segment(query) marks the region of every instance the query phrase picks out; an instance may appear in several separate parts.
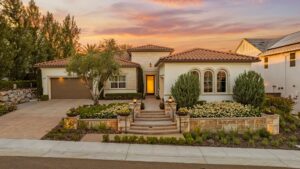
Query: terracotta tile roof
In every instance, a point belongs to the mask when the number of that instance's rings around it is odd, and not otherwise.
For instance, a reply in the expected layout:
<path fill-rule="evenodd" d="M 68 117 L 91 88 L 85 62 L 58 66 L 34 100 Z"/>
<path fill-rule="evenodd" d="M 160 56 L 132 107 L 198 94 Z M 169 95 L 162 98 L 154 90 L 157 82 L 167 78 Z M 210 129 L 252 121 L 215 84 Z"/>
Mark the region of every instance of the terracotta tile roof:
<path fill-rule="evenodd" d="M 249 56 L 236 54 L 212 50 L 198 48 L 194 48 L 196 49 L 193 49 L 178 53 L 164 57 L 160 58 L 158 62 L 154 65 L 156 66 L 160 64 L 158 63 L 165 62 L 258 62 L 259 60 L 258 58 Z"/>
<path fill-rule="evenodd" d="M 46 68 L 62 68 L 66 67 L 69 62 L 70 58 L 65 58 L 67 59 L 60 59 L 44 62 L 39 63 L 35 64 L 35 67 Z M 122 58 L 116 58 L 116 62 L 120 64 L 121 67 L 138 67 L 141 66 L 137 63 L 132 62 L 124 59 Z"/>
<path fill-rule="evenodd" d="M 136 52 L 172 52 L 175 50 L 172 48 L 160 46 L 149 44 L 147 45 L 145 45 L 131 48 L 127 50 L 129 52 L 127 53 Z"/>

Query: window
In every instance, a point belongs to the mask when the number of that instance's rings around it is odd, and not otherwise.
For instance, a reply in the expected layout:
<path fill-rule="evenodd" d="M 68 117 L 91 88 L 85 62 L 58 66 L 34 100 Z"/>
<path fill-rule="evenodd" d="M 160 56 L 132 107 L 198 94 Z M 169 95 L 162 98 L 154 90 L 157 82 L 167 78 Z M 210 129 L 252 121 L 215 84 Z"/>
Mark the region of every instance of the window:
<path fill-rule="evenodd" d="M 296 54 L 294 53 L 290 53 L 290 67 L 295 67 L 296 65 Z"/>
<path fill-rule="evenodd" d="M 206 71 L 204 74 L 204 92 L 209 93 L 213 92 L 213 73 L 210 71 Z"/>
<path fill-rule="evenodd" d="M 219 71 L 217 75 L 217 92 L 226 92 L 227 83 L 226 80 L 227 82 L 226 72 L 224 71 Z"/>
<path fill-rule="evenodd" d="M 110 78 L 111 84 L 111 88 L 126 88 L 126 76 L 114 76 Z"/>
<path fill-rule="evenodd" d="M 268 62 L 268 57 L 265 57 L 264 60 L 264 68 L 267 69 L 268 69 L 268 65 L 269 67 Z"/>

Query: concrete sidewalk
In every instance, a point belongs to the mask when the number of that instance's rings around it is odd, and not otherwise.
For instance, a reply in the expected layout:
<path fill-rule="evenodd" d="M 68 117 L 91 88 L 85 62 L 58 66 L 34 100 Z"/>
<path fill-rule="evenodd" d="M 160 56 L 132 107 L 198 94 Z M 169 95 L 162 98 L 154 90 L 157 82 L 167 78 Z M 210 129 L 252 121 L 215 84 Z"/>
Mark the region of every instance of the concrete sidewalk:
<path fill-rule="evenodd" d="M 123 144 L 105 143 L 79 142 L 50 141 L 36 140 L 0 139 L 0 156 L 14 156 L 45 157 L 68 158 L 91 159 L 114 160 L 136 161 L 159 162 L 193 163 L 204 164 L 216 164 L 239 165 L 262 166 L 282 167 L 299 168 L 300 166 L 300 151 L 286 150 L 255 149 L 239 148 L 224 148 L 202 147 L 178 146 L 154 145 Z"/>

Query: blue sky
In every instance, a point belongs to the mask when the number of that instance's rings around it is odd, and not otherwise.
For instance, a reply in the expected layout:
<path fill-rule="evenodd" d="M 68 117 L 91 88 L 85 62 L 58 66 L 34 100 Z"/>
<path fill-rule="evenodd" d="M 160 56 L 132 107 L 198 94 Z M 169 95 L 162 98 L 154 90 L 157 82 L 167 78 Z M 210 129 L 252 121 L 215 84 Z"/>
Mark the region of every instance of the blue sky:
<path fill-rule="evenodd" d="M 53 13 L 57 19 L 62 20 L 66 14 L 74 15 L 78 25 L 82 30 L 80 37 L 81 44 L 96 43 L 103 39 L 114 38 L 121 43 L 125 43 L 135 45 L 147 44 L 149 43 L 173 47 L 178 50 L 182 50 L 195 47 L 214 49 L 227 51 L 232 50 L 236 47 L 241 39 L 247 37 L 256 38 L 265 37 L 269 38 L 281 36 L 293 32 L 300 31 L 300 12 L 299 8 L 300 4 L 300 0 L 50 0 L 36 0 L 37 5 L 40 6 L 43 12 L 49 11 Z M 26 3 L 30 0 L 22 0 Z"/>

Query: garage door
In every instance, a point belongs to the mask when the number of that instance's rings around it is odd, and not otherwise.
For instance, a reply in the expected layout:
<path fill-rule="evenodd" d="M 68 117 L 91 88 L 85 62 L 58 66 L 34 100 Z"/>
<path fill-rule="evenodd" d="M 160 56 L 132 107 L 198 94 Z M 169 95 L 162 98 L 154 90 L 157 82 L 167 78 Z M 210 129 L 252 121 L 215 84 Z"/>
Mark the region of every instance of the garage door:
<path fill-rule="evenodd" d="M 83 81 L 77 78 L 52 78 L 51 81 L 51 98 L 54 99 L 90 99 L 91 97 L 91 96 L 88 89 L 84 86 Z"/>

